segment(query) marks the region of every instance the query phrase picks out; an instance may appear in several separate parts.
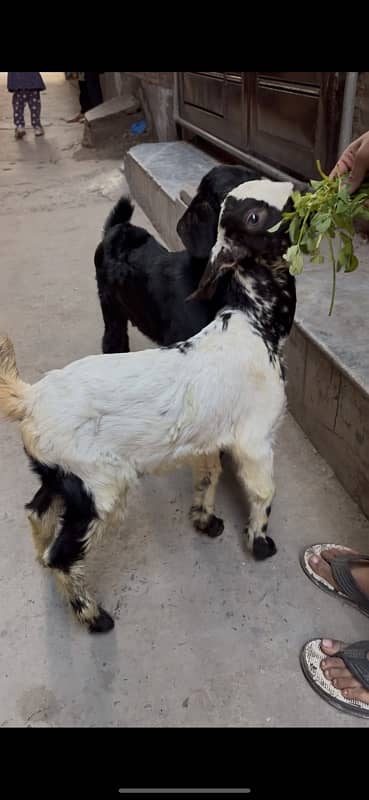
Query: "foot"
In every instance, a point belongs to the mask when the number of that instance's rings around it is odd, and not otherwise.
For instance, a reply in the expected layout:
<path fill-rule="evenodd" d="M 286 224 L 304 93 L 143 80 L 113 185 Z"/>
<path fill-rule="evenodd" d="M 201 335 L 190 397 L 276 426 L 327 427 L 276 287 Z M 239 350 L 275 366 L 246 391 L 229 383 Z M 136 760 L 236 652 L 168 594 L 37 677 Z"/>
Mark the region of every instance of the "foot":
<path fill-rule="evenodd" d="M 347 646 L 345 643 L 335 640 L 323 639 L 321 643 L 321 651 L 325 654 L 325 658 L 321 661 L 320 666 L 327 680 L 333 684 L 335 688 L 339 689 L 345 699 L 358 700 L 369 705 L 369 691 L 363 687 L 359 680 L 351 674 L 345 665 L 342 659 L 335 657 L 336 653 L 343 650 Z"/>
<path fill-rule="evenodd" d="M 256 560 L 264 560 L 269 557 L 273 556 L 277 551 L 277 549 L 273 539 L 268 536 L 259 536 L 254 539 L 252 548 L 253 554 Z"/>
<path fill-rule="evenodd" d="M 15 134 L 15 139 L 19 139 L 23 138 L 26 134 L 26 131 L 24 127 L 16 127 L 15 130 L 14 136 Z"/>
<path fill-rule="evenodd" d="M 321 556 L 313 555 L 309 560 L 309 564 L 315 574 L 323 578 L 335 589 L 339 592 L 339 589 L 333 578 L 330 562 L 332 558 L 350 554 L 355 555 L 359 555 L 358 551 L 348 550 L 343 551 L 339 548 L 332 548 L 328 550 L 322 551 Z M 369 561 L 367 564 L 353 565 L 350 568 L 352 575 L 360 589 L 369 597 Z"/>
<path fill-rule="evenodd" d="M 44 134 L 44 130 L 42 126 L 37 126 L 33 128 L 35 129 L 34 130 L 35 136 L 43 136 Z"/>
<path fill-rule="evenodd" d="M 73 123 L 82 122 L 84 121 L 84 114 L 81 112 L 79 112 L 76 116 L 66 121 L 69 124 Z"/>
<path fill-rule="evenodd" d="M 190 513 L 190 517 L 195 528 L 195 529 L 211 538 L 215 538 L 221 535 L 224 529 L 224 523 L 222 519 L 218 518 L 214 515 L 209 513 L 201 506 L 192 506 Z"/>
<path fill-rule="evenodd" d="M 100 606 L 98 607 L 99 614 L 93 621 L 89 623 L 89 633 L 104 633 L 108 632 L 113 629 L 114 625 L 114 621 L 110 615 Z"/>

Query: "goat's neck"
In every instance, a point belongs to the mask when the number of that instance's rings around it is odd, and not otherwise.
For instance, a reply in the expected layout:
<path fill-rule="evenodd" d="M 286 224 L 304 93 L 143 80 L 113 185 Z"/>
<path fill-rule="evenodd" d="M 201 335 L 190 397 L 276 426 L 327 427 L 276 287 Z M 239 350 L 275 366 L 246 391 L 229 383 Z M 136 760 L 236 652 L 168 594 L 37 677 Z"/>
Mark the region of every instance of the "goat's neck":
<path fill-rule="evenodd" d="M 233 275 L 229 282 L 224 298 L 226 307 L 240 310 L 245 313 L 254 329 L 264 340 L 273 357 L 281 354 L 283 345 L 291 329 L 294 317 L 296 301 L 295 280 L 284 267 L 272 268 L 254 262 Z"/>

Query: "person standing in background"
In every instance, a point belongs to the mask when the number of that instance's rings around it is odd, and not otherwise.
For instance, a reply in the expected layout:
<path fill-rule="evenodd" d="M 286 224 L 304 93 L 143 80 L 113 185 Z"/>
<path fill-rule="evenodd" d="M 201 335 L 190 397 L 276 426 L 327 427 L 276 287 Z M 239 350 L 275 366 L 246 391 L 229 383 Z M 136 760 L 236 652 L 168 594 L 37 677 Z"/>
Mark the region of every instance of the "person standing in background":
<path fill-rule="evenodd" d="M 79 92 L 80 112 L 74 117 L 68 121 L 69 123 L 80 122 L 84 122 L 84 117 L 85 113 L 103 102 L 103 98 L 99 76 L 105 73 L 93 72 L 80 72 L 76 73 L 65 73 L 67 79 L 78 77 L 79 86 Z"/>
<path fill-rule="evenodd" d="M 44 82 L 39 72 L 8 72 L 7 83 L 7 89 L 12 95 L 13 115 L 15 130 L 15 139 L 21 139 L 26 135 L 24 112 L 26 104 L 28 104 L 30 111 L 32 127 L 36 136 L 41 136 L 45 134 L 41 122 L 41 92 L 46 89 Z"/>

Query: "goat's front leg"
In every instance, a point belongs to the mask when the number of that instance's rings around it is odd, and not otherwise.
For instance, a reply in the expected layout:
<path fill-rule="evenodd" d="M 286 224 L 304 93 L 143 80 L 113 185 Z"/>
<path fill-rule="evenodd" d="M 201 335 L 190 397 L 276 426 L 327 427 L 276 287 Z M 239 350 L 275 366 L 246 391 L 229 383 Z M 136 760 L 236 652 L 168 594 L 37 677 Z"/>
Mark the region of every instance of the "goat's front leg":
<path fill-rule="evenodd" d="M 276 553 L 276 547 L 274 541 L 267 535 L 268 523 L 275 491 L 275 486 L 273 478 L 273 453 L 270 447 L 261 455 L 256 456 L 243 450 L 238 446 L 233 452 L 238 469 L 238 474 L 244 489 L 248 496 L 250 505 L 250 511 L 248 525 L 245 532 L 247 537 L 247 544 L 256 559 L 261 560 L 268 558 Z"/>
<path fill-rule="evenodd" d="M 190 511 L 190 517 L 196 529 L 212 538 L 219 536 L 224 531 L 224 525 L 223 520 L 216 517 L 213 512 L 216 489 L 221 472 L 221 466 L 219 453 L 212 455 L 201 456 L 193 462 L 192 467 L 193 472 L 194 492 L 193 504 Z"/>

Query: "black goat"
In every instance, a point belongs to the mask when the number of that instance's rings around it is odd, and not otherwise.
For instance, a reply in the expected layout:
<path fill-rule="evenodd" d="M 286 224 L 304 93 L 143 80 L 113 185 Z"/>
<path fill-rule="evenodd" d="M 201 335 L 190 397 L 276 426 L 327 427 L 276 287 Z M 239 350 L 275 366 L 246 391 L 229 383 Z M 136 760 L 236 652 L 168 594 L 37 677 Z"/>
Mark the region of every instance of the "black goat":
<path fill-rule="evenodd" d="M 196 290 L 204 272 L 211 249 L 216 240 L 219 215 L 222 202 L 229 191 L 240 184 L 258 177 L 256 173 L 242 166 L 229 166 L 221 165 L 212 169 L 201 181 L 198 192 L 178 224 L 177 230 L 187 250 L 179 252 L 170 252 L 160 244 L 145 229 L 129 224 L 134 208 L 127 198 L 122 198 L 111 212 L 104 227 L 103 238 L 95 253 L 95 263 L 98 291 L 105 327 L 102 344 L 103 353 L 129 352 L 128 325 L 129 321 L 151 340 L 160 345 L 166 346 L 191 337 L 212 321 L 220 306 L 219 292 L 208 302 L 198 300 L 187 304 L 186 299 Z"/>

